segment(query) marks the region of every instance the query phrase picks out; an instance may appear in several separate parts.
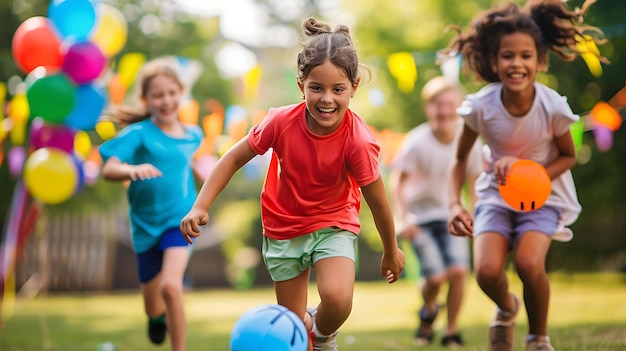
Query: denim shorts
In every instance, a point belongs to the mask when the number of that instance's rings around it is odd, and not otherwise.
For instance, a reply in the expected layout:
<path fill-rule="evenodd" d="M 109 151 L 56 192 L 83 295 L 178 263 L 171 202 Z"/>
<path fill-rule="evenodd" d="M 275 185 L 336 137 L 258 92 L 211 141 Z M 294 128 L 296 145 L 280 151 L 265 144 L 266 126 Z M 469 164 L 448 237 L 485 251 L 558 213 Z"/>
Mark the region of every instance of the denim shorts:
<path fill-rule="evenodd" d="M 449 233 L 446 221 L 432 221 L 420 225 L 421 231 L 412 242 L 412 246 L 419 260 L 421 274 L 427 278 L 433 275 L 441 273 L 451 266 L 464 267 L 469 268 L 470 254 L 469 245 L 469 241 L 467 237 L 455 236 Z"/>
<path fill-rule="evenodd" d="M 558 223 L 560 215 L 560 210 L 556 208 L 548 206 L 543 206 L 539 209 L 527 212 L 518 212 L 502 207 L 494 205 L 479 205 L 476 210 L 473 226 L 474 232 L 474 237 L 486 232 L 494 232 L 503 235 L 508 241 L 511 248 L 515 247 L 523 234 L 530 231 L 541 232 L 551 237 L 558 227 Z"/>
<path fill-rule="evenodd" d="M 284 281 L 294 278 L 298 276 L 307 269 L 314 266 L 316 262 L 322 259 L 332 257 L 347 257 L 356 262 L 356 258 L 358 246 L 357 235 L 351 232 L 334 227 L 330 228 L 324 228 L 309 234 L 299 236 L 295 238 L 286 240 L 277 240 L 263 236 L 263 246 L 262 251 L 266 267 L 273 281 Z"/>
<path fill-rule="evenodd" d="M 188 244 L 178 226 L 167 230 L 162 234 L 159 242 L 147 251 L 137 254 L 137 259 L 139 278 L 141 283 L 146 283 L 156 276 L 161 271 L 163 259 L 163 254 L 166 249 L 172 247 L 185 247 L 189 245 L 191 250 L 192 246 Z"/>

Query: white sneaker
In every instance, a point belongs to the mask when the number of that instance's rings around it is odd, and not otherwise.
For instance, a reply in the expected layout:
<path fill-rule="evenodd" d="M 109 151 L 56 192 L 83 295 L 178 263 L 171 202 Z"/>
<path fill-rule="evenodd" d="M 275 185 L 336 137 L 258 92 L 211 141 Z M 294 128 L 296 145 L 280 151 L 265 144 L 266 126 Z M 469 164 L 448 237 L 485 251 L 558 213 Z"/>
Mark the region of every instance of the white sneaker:
<path fill-rule="evenodd" d="M 532 341 L 528 343 L 527 342 L 527 346 L 526 350 L 529 351 L 555 351 L 555 350 L 549 341 Z"/>
<path fill-rule="evenodd" d="M 332 334 L 328 336 L 319 336 L 315 333 L 313 333 L 313 351 L 338 351 L 338 346 L 336 338 L 338 333 L 337 331 Z"/>
<path fill-rule="evenodd" d="M 337 339 L 338 331 L 336 331 L 330 335 L 326 336 L 320 335 L 314 331 L 317 329 L 315 322 L 317 314 L 317 308 L 308 308 L 307 311 L 311 316 L 312 319 L 313 331 L 311 331 L 311 337 L 314 351 L 337 351 L 338 349 Z"/>

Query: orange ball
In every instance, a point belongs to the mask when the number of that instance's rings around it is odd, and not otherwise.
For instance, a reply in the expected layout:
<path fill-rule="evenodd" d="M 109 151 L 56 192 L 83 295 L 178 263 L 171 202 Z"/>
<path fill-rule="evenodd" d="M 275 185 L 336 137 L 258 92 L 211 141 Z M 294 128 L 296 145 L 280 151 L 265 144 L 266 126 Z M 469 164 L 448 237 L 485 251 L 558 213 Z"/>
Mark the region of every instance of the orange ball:
<path fill-rule="evenodd" d="M 502 197 L 507 204 L 517 210 L 526 212 L 536 210 L 543 206 L 547 200 L 551 192 L 551 180 L 544 167 L 535 161 L 523 159 L 525 160 L 519 160 L 512 164 L 507 177 L 505 185 L 499 184 L 499 191 Z"/>

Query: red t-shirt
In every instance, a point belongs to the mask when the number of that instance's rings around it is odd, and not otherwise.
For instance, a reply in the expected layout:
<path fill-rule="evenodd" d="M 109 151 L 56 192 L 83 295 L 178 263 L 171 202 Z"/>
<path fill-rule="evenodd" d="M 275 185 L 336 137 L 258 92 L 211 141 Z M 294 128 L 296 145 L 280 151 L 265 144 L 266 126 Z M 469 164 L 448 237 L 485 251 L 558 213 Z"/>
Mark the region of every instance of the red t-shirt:
<path fill-rule="evenodd" d="M 248 140 L 250 147 L 258 154 L 263 154 L 271 148 L 273 152 L 264 187 L 261 195 L 262 219 L 265 235 L 274 239 L 289 239 L 316 231 L 321 228 L 334 226 L 358 234 L 360 229 L 359 215 L 361 196 L 360 188 L 370 184 L 380 177 L 378 158 L 380 148 L 366 123 L 348 108 L 338 129 L 329 135 L 321 136 L 311 133 L 306 127 L 306 103 L 302 103 L 271 109 L 263 121 L 250 130 Z"/>

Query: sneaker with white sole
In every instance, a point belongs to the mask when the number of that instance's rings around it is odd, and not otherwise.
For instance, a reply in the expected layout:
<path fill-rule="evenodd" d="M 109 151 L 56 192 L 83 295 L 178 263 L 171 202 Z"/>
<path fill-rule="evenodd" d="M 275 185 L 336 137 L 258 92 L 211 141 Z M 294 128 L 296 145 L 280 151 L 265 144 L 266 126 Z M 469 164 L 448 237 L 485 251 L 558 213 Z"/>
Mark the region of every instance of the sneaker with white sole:
<path fill-rule="evenodd" d="M 489 333 L 489 351 L 513 351 L 514 336 L 515 330 L 515 319 L 521 305 L 521 301 L 516 295 L 512 294 L 512 296 L 514 303 L 514 307 L 513 311 L 503 311 L 497 308 L 496 315 L 490 324 Z"/>
<path fill-rule="evenodd" d="M 307 308 L 307 312 L 311 315 L 313 329 L 310 333 L 314 351 L 337 351 L 338 349 L 337 339 L 338 331 L 336 331 L 330 335 L 326 336 L 320 335 L 314 331 L 317 329 L 315 322 L 317 314 L 317 308 Z"/>
<path fill-rule="evenodd" d="M 527 342 L 527 345 L 526 350 L 529 351 L 555 351 L 554 347 L 550 344 L 549 340 L 535 340 Z"/>

